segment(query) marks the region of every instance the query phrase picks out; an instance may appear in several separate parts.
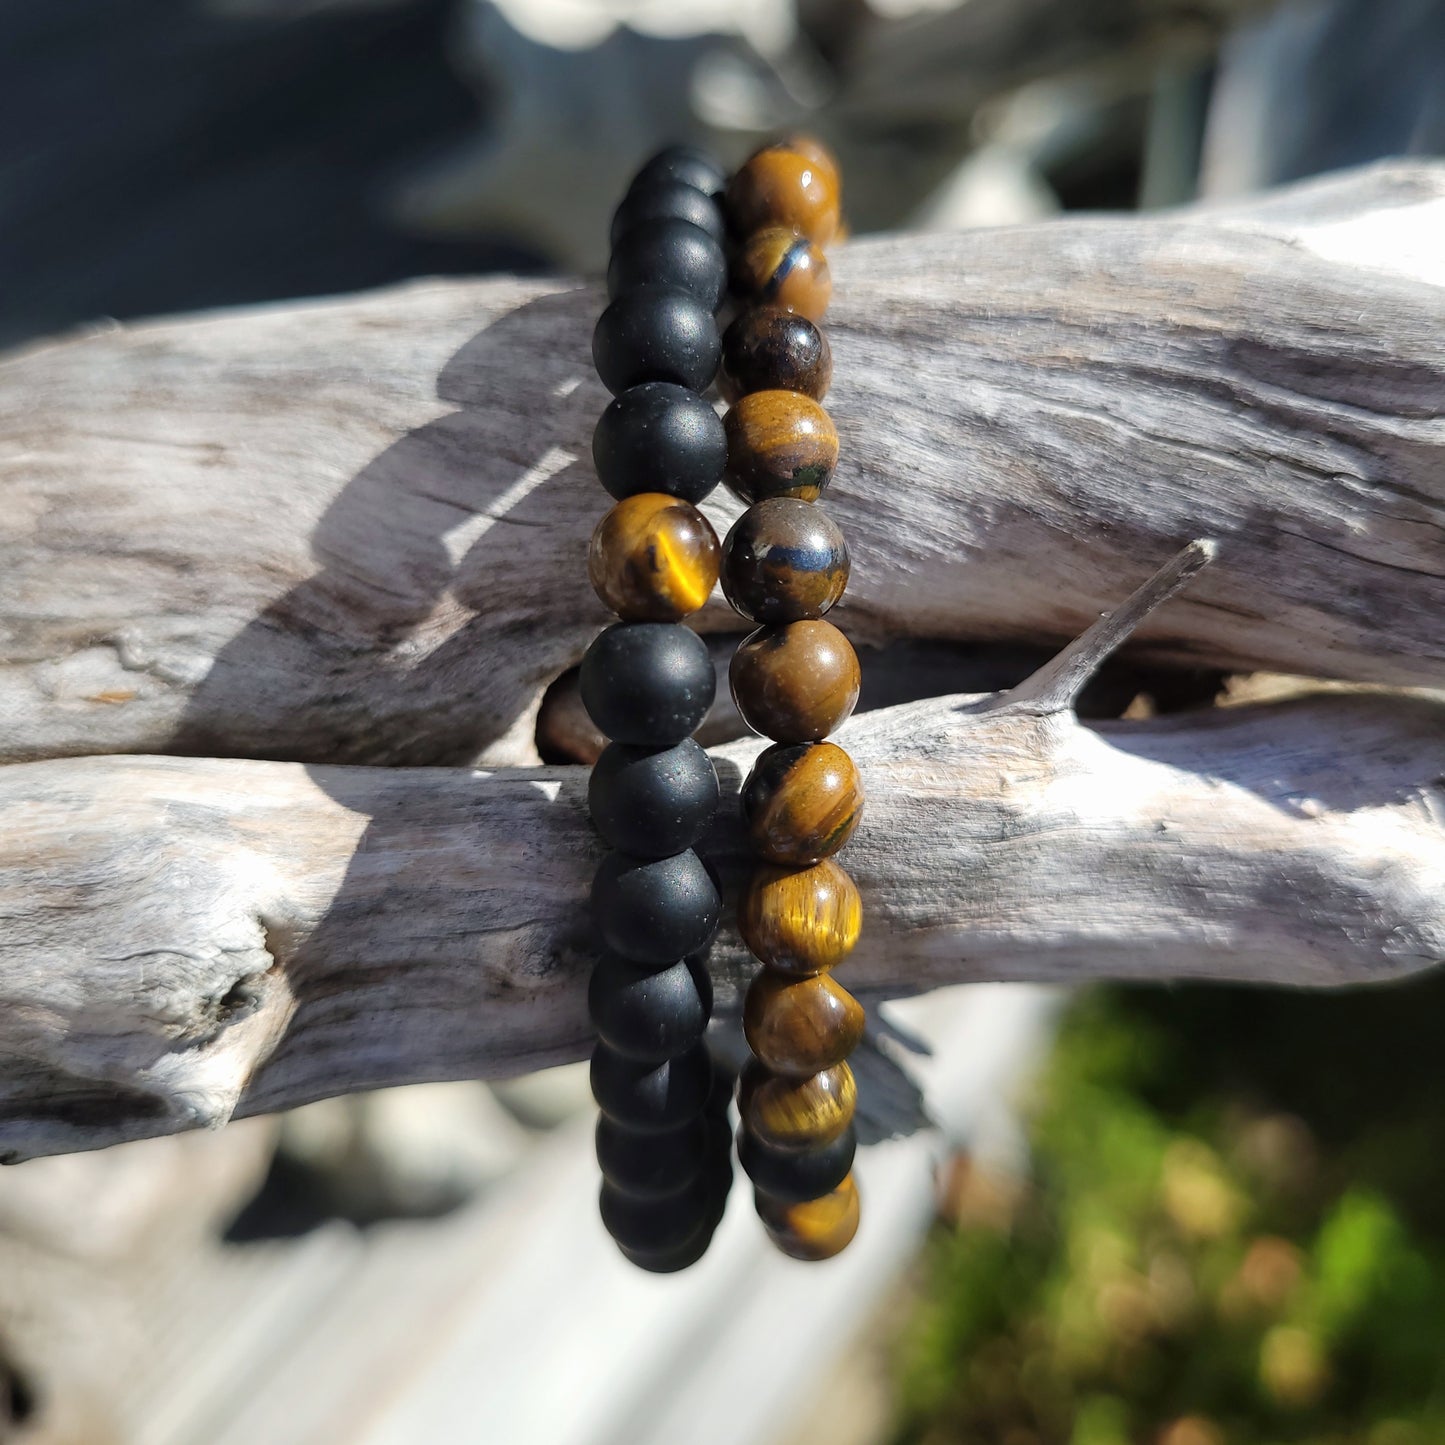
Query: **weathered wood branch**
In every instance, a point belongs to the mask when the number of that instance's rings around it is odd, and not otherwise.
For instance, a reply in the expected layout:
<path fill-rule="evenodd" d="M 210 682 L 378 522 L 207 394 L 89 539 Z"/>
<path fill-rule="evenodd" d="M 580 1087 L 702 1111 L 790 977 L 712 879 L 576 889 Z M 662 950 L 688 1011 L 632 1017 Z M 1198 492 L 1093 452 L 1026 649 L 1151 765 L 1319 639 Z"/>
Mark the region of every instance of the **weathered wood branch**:
<path fill-rule="evenodd" d="M 836 255 L 834 412 L 846 458 L 829 503 L 851 540 L 855 579 L 838 621 L 863 642 L 900 637 L 1064 642 L 1136 582 L 1140 559 L 1167 555 L 1191 535 L 1218 537 L 1225 555 L 1180 603 L 1140 631 L 1138 648 L 1156 658 L 1408 684 L 1445 683 L 1445 168 L 1425 165 L 1364 172 L 1238 208 L 855 243 Z M 290 305 L 106 332 L 22 353 L 0 369 L 0 757 L 13 760 L 105 752 L 177 752 L 339 762 L 528 762 L 538 698 L 605 619 L 577 562 L 601 506 L 586 449 L 605 396 L 591 375 L 587 342 L 599 294 L 553 282 L 441 283 L 326 304 Z M 700 616 L 704 630 L 736 625 L 720 602 Z"/>

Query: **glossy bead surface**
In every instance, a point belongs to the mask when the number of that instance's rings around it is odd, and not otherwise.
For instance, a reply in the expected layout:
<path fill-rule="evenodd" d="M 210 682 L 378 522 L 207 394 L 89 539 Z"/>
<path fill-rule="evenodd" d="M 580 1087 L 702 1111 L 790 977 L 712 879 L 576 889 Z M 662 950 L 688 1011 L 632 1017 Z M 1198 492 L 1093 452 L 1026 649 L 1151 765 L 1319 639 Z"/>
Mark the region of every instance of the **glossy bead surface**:
<path fill-rule="evenodd" d="M 751 503 L 774 497 L 788 497 L 815 501 L 830 482 L 838 461 L 838 436 L 832 420 L 818 403 L 801 393 L 775 389 L 750 393 L 740 398 L 723 419 L 728 449 L 726 484 L 741 500 Z"/>
<path fill-rule="evenodd" d="M 633 186 L 615 211 L 610 228 L 609 245 L 614 248 L 634 228 L 661 220 L 683 220 L 701 228 L 721 245 L 727 238 L 720 204 L 716 200 L 684 181 L 663 178 Z"/>
<path fill-rule="evenodd" d="M 603 1178 L 618 1192 L 641 1198 L 658 1198 L 673 1195 L 705 1175 L 712 1143 L 709 1122 L 701 1113 L 672 1129 L 659 1132 L 639 1133 L 603 1115 L 598 1118 L 595 1135 L 596 1155 Z"/>
<path fill-rule="evenodd" d="M 722 903 L 710 872 L 694 852 L 687 850 L 674 856 L 648 861 L 613 852 L 605 858 L 594 875 L 591 907 L 605 947 L 635 962 L 662 966 L 707 946 L 717 929 Z"/>
<path fill-rule="evenodd" d="M 692 504 L 664 493 L 641 493 L 619 502 L 600 520 L 591 537 L 588 559 L 589 578 L 599 599 L 625 621 L 676 622 L 703 607 L 717 580 L 722 550 L 711 524 Z"/>
<path fill-rule="evenodd" d="M 759 755 L 741 791 L 741 810 L 753 851 L 771 863 L 799 868 L 819 862 L 840 850 L 854 833 L 862 813 L 864 794 L 859 770 L 845 751 L 830 742 L 806 744 L 776 744 Z"/>
<path fill-rule="evenodd" d="M 844 635 L 825 620 L 807 620 L 756 629 L 738 647 L 729 665 L 732 694 L 745 722 L 756 732 L 780 742 L 821 741 L 852 714 L 862 681 L 857 657 Z"/>
<path fill-rule="evenodd" d="M 663 747 L 679 743 L 696 729 L 713 701 L 717 678 L 705 642 L 690 629 L 677 623 L 618 623 L 598 635 L 583 658 L 579 674 L 579 692 L 590 719 L 604 735 L 613 740 L 638 746 Z"/>
<path fill-rule="evenodd" d="M 804 869 L 764 865 L 754 870 L 739 900 L 737 924 L 743 940 L 753 954 L 776 971 L 803 978 L 832 969 L 852 950 L 862 929 L 862 901 L 855 882 L 835 861 L 826 860 Z"/>
<path fill-rule="evenodd" d="M 790 497 L 774 497 L 749 507 L 730 530 L 724 543 L 721 574 L 724 595 L 737 612 L 762 624 L 777 624 L 821 617 L 841 598 L 849 579 L 850 561 L 844 535 L 820 505 Z"/>
<path fill-rule="evenodd" d="M 701 1114 L 711 1086 L 711 1060 L 703 1044 L 656 1065 L 627 1058 L 600 1042 L 593 1050 L 590 1071 L 591 1090 L 600 1110 L 617 1123 L 635 1132 L 660 1133 L 676 1129 Z"/>
<path fill-rule="evenodd" d="M 717 809 L 718 787 L 715 769 L 705 750 L 690 737 L 669 749 L 648 749 L 613 743 L 604 750 L 590 773 L 588 793 L 590 814 L 599 834 L 613 848 L 640 858 L 667 857 L 691 847 L 702 835 Z"/>
<path fill-rule="evenodd" d="M 786 227 L 824 247 L 834 238 L 840 219 L 840 198 L 837 172 L 834 167 L 821 165 L 813 154 L 785 141 L 764 147 L 752 155 L 732 176 L 725 191 L 724 208 L 732 233 L 744 237 L 767 227 Z"/>
<path fill-rule="evenodd" d="M 700 1178 L 679 1192 L 656 1198 L 643 1198 L 620 1191 L 604 1179 L 599 1198 L 601 1218 L 608 1232 L 619 1245 L 629 1250 L 650 1253 L 670 1252 L 694 1239 L 707 1226 L 710 1200 L 705 1181 Z"/>
<path fill-rule="evenodd" d="M 639 168 L 631 183 L 631 190 L 638 190 L 649 184 L 663 180 L 681 181 L 710 196 L 720 195 L 726 187 L 727 174 L 711 154 L 696 146 L 680 144 L 666 147 L 653 155 Z"/>
<path fill-rule="evenodd" d="M 722 420 L 706 400 L 690 389 L 672 383 L 652 382 L 632 387 L 615 398 L 604 411 L 593 433 L 592 455 L 599 478 L 609 494 L 620 500 L 642 492 L 665 493 L 695 503 L 706 497 L 721 481 L 726 466 L 727 442 Z"/>
<path fill-rule="evenodd" d="M 706 1030 L 710 1013 L 710 985 L 699 986 L 694 967 L 684 960 L 660 969 L 637 965 L 628 960 L 607 956 L 594 968 L 588 987 L 589 1016 L 600 1038 L 614 1051 L 627 1057 L 658 1063 L 699 1043 Z"/>
<path fill-rule="evenodd" d="M 722 247 L 706 230 L 683 219 L 663 219 L 636 226 L 620 239 L 612 253 L 607 274 L 608 296 L 613 300 L 641 286 L 650 284 L 674 286 L 693 295 L 711 311 L 716 311 L 727 289 L 727 264 Z"/>
<path fill-rule="evenodd" d="M 709 387 L 717 368 L 721 342 L 711 308 L 688 292 L 673 286 L 641 285 L 614 300 L 600 316 L 593 335 L 593 360 L 600 379 L 614 395 L 651 380 L 674 383 L 699 392 Z"/>
<path fill-rule="evenodd" d="M 862 1038 L 865 1020 L 863 1007 L 827 974 L 798 979 L 765 967 L 754 979 L 744 1001 L 744 1033 L 755 1057 L 772 1073 L 803 1079 L 844 1062 Z"/>
<path fill-rule="evenodd" d="M 832 376 L 832 353 L 825 335 L 805 316 L 770 306 L 751 306 L 742 311 L 724 331 L 717 384 L 720 392 L 729 403 L 750 392 L 777 389 L 799 392 L 820 401 L 827 392 Z"/>
<path fill-rule="evenodd" d="M 758 1191 L 781 1203 L 794 1203 L 818 1198 L 836 1189 L 849 1174 L 856 1152 L 856 1137 L 851 1126 L 832 1142 L 816 1149 L 798 1150 L 772 1150 L 743 1130 L 739 1140 L 739 1161 Z"/>
<path fill-rule="evenodd" d="M 844 1062 L 803 1079 L 774 1074 L 754 1060 L 744 1071 L 739 1084 L 738 1104 L 743 1126 L 762 1143 L 773 1149 L 815 1148 L 837 1139 L 852 1121 L 856 1110 L 856 1083 L 850 1067 Z"/>
<path fill-rule="evenodd" d="M 821 1197 L 792 1204 L 760 1193 L 756 1197 L 756 1208 L 773 1243 L 786 1254 L 798 1260 L 814 1262 L 834 1257 L 850 1243 L 856 1234 L 860 1219 L 860 1200 L 854 1177 L 851 1171 L 837 1187 Z"/>
<path fill-rule="evenodd" d="M 799 313 L 815 323 L 822 320 L 831 297 L 832 283 L 828 263 L 817 245 L 785 228 L 772 228 L 752 234 L 736 254 L 732 271 L 733 283 L 740 296 L 756 304 L 766 304 Z"/>

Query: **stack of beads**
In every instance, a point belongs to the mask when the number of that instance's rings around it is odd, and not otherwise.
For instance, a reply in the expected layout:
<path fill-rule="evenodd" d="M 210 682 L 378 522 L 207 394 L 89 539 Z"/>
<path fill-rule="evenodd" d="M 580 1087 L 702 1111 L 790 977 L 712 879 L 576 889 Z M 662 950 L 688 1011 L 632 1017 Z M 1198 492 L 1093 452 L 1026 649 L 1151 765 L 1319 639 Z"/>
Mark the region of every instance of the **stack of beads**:
<path fill-rule="evenodd" d="M 581 696 L 594 723 L 611 741 L 593 769 L 588 797 L 593 822 L 612 850 L 593 879 L 593 910 L 606 953 L 590 980 L 589 1007 L 599 1040 L 592 1058 L 591 1084 L 601 1112 L 596 1136 L 603 1221 L 625 1255 L 641 1267 L 661 1273 L 684 1268 L 706 1252 L 732 1182 L 726 1089 L 715 1080 L 703 1037 L 713 1003 L 704 957 L 717 927 L 721 905 L 714 879 L 693 849 L 715 812 L 719 789 L 710 758 L 691 736 L 713 701 L 716 678 L 706 645 L 680 620 L 702 607 L 718 577 L 720 548 L 713 529 L 695 506 L 722 478 L 728 449 L 722 423 L 702 393 L 712 383 L 721 350 L 715 312 L 726 292 L 720 169 L 699 151 L 673 147 L 644 165 L 613 219 L 608 307 L 597 324 L 592 348 L 598 373 L 615 398 L 595 428 L 594 457 L 599 478 L 618 503 L 601 519 L 590 542 L 589 575 L 599 597 L 621 619 L 595 639 L 581 666 Z"/>
<path fill-rule="evenodd" d="M 858 771 L 844 750 L 823 740 L 853 711 L 860 684 L 857 657 L 844 635 L 822 617 L 844 592 L 850 566 L 843 536 L 818 502 L 837 466 L 838 435 L 820 403 L 831 378 L 831 352 L 818 326 L 831 292 L 822 250 L 839 229 L 839 182 L 833 160 L 814 142 L 798 139 L 763 148 L 731 179 L 723 204 L 735 245 L 732 285 L 743 307 L 723 338 L 719 387 L 732 406 L 725 419 L 728 485 L 750 507 L 729 532 L 723 548 L 722 585 L 733 608 L 760 626 L 738 646 L 729 677 L 743 720 L 775 743 L 760 755 L 742 791 L 743 814 L 751 845 L 762 860 L 739 900 L 738 923 L 743 940 L 763 965 L 745 997 L 744 1030 L 754 1056 L 741 1079 L 739 1159 L 755 1185 L 757 1210 L 776 1245 L 797 1259 L 827 1259 L 847 1246 L 857 1230 L 860 1204 L 853 1177 L 855 1084 L 847 1059 L 862 1035 L 864 1016 L 859 1003 L 828 976 L 857 941 L 862 907 L 856 885 L 831 857 L 846 843 L 859 821 L 863 799 Z"/>

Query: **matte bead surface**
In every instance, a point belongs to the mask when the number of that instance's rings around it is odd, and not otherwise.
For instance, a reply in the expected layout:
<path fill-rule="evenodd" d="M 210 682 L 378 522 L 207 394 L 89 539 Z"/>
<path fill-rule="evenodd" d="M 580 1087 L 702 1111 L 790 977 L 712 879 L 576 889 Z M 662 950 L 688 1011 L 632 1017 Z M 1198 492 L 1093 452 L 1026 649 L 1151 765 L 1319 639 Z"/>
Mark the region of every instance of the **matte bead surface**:
<path fill-rule="evenodd" d="M 851 1126 L 832 1142 L 816 1149 L 800 1150 L 772 1150 L 743 1130 L 739 1140 L 739 1160 L 758 1191 L 781 1203 L 794 1203 L 818 1198 L 836 1189 L 849 1174 L 856 1152 L 856 1138 Z"/>
<path fill-rule="evenodd" d="M 632 1058 L 658 1063 L 701 1042 L 710 1015 L 710 988 L 700 988 L 692 966 L 685 960 L 657 970 L 609 955 L 594 968 L 589 984 L 588 1001 L 590 1018 L 601 1039 L 616 1052 Z"/>
<path fill-rule="evenodd" d="M 752 982 L 744 1002 L 744 1034 L 756 1058 L 772 1073 L 803 1079 L 844 1062 L 862 1037 L 865 1019 L 863 1007 L 828 975 L 797 978 L 764 967 Z"/>
<path fill-rule="evenodd" d="M 748 238 L 736 255 L 732 272 L 733 284 L 741 296 L 756 304 L 767 304 L 798 313 L 815 322 L 822 320 L 831 297 L 832 283 L 828 263 L 817 245 L 785 228 L 773 228 L 757 232 Z"/>
<path fill-rule="evenodd" d="M 720 351 L 720 336 L 710 307 L 680 287 L 641 285 L 614 300 L 600 316 L 593 335 L 593 360 L 600 379 L 614 395 L 645 382 L 658 381 L 674 383 L 701 392 L 709 386 L 716 372 Z"/>
<path fill-rule="evenodd" d="M 611 847 L 640 858 L 667 857 L 687 849 L 701 837 L 716 810 L 718 798 L 717 774 L 704 748 L 690 738 L 668 749 L 648 749 L 613 743 L 605 749 L 591 771 L 588 793 L 590 813 L 598 832 Z"/>
<path fill-rule="evenodd" d="M 683 182 L 710 196 L 720 195 L 726 187 L 727 174 L 711 154 L 696 146 L 681 144 L 667 147 L 654 154 L 640 167 L 631 184 L 631 190 L 638 190 L 649 184 L 662 180 L 675 180 Z"/>
<path fill-rule="evenodd" d="M 692 1240 L 707 1227 L 711 1202 L 705 1181 L 699 1178 L 683 1190 L 669 1196 L 647 1199 L 622 1192 L 604 1180 L 600 1192 L 600 1212 L 607 1231 L 620 1246 L 630 1250 L 655 1254 L 675 1250 Z"/>
<path fill-rule="evenodd" d="M 786 227 L 824 247 L 833 239 L 840 221 L 840 196 L 836 168 L 820 164 L 815 154 L 787 142 L 766 146 L 752 155 L 733 175 L 725 191 L 724 206 L 731 231 L 740 237 L 768 227 Z"/>
<path fill-rule="evenodd" d="M 845 636 L 825 620 L 807 620 L 757 629 L 740 643 L 729 665 L 732 694 L 745 722 L 756 732 L 780 742 L 820 741 L 836 729 L 853 711 L 862 681 L 857 657 Z"/>
<path fill-rule="evenodd" d="M 642 1133 L 620 1124 L 604 1115 L 599 1117 L 595 1135 L 596 1153 L 601 1174 L 617 1192 L 641 1198 L 658 1198 L 677 1193 L 705 1175 L 712 1145 L 711 1123 L 700 1113 L 672 1130 Z"/>
<path fill-rule="evenodd" d="M 706 1047 L 701 1045 L 656 1065 L 627 1058 L 600 1042 L 593 1050 L 590 1071 L 591 1090 L 600 1110 L 617 1123 L 637 1132 L 667 1132 L 685 1124 L 700 1114 L 707 1099 L 711 1082 L 711 1061 Z"/>
<path fill-rule="evenodd" d="M 604 411 L 594 431 L 592 453 L 598 476 L 606 490 L 618 500 L 643 492 L 663 492 L 694 503 L 706 497 L 722 479 L 727 459 L 727 440 L 722 420 L 710 404 L 694 391 L 670 382 L 644 383 L 623 392 Z"/>
<path fill-rule="evenodd" d="M 856 1234 L 860 1218 L 860 1200 L 854 1177 L 851 1171 L 837 1188 L 818 1198 L 791 1204 L 758 1192 L 755 1206 L 773 1243 L 786 1254 L 803 1261 L 816 1262 L 836 1256 L 850 1243 Z"/>
<path fill-rule="evenodd" d="M 620 239 L 612 254 L 607 273 L 608 296 L 613 300 L 641 286 L 652 284 L 675 286 L 694 296 L 713 312 L 719 306 L 727 288 L 727 262 L 721 245 L 706 230 L 686 220 L 664 219 L 636 226 Z"/>
<path fill-rule="evenodd" d="M 769 862 L 799 868 L 816 863 L 839 851 L 854 833 L 862 813 L 864 794 L 859 770 L 845 751 L 830 742 L 807 744 L 776 744 L 759 755 L 741 791 L 742 814 L 753 851 Z"/>
<path fill-rule="evenodd" d="M 701 1228 L 687 1243 L 668 1250 L 634 1250 L 624 1246 L 619 1246 L 624 1257 L 635 1266 L 652 1273 L 667 1274 L 678 1272 L 698 1262 L 705 1254 L 711 1243 L 715 1222 L 711 1212 Z"/>
<path fill-rule="evenodd" d="M 633 186 L 615 212 L 611 224 L 609 245 L 614 248 L 634 228 L 661 220 L 683 220 L 700 227 L 721 244 L 727 239 L 721 208 L 717 200 L 684 181 L 665 178 Z"/>
<path fill-rule="evenodd" d="M 602 602 L 625 621 L 678 621 L 703 607 L 717 579 L 722 548 L 709 521 L 690 503 L 663 493 L 642 493 L 618 502 L 599 522 L 591 537 L 588 560 L 589 579 Z"/>
<path fill-rule="evenodd" d="M 717 677 L 705 643 L 690 629 L 677 623 L 619 623 L 599 634 L 584 657 L 579 674 L 579 692 L 589 717 L 603 734 L 613 740 L 639 746 L 664 747 L 679 743 L 696 729 L 713 702 Z"/>
<path fill-rule="evenodd" d="M 849 577 L 850 561 L 844 535 L 820 505 L 790 497 L 774 497 L 749 507 L 730 530 L 723 546 L 722 581 L 724 594 L 735 610 L 759 623 L 774 624 L 821 617 L 841 598 Z"/>
<path fill-rule="evenodd" d="M 856 1110 L 856 1083 L 850 1067 L 844 1062 L 803 1079 L 776 1075 L 754 1060 L 745 1070 L 740 1081 L 738 1103 L 743 1125 L 763 1144 L 776 1149 L 820 1147 L 839 1137 L 852 1121 Z"/>
<path fill-rule="evenodd" d="M 593 878 L 591 907 L 605 947 L 633 961 L 658 965 L 666 964 L 703 948 L 716 934 L 722 903 L 710 872 L 694 852 L 688 850 L 671 857 L 648 861 L 615 852 L 604 859 Z"/>
<path fill-rule="evenodd" d="M 750 393 L 740 398 L 723 419 L 728 449 L 726 483 L 739 498 L 750 503 L 773 497 L 788 497 L 816 501 L 831 480 L 838 461 L 838 436 L 831 418 L 817 402 L 801 393 L 776 389 Z"/>
<path fill-rule="evenodd" d="M 807 317 L 772 306 L 752 306 L 742 311 L 724 331 L 717 387 L 726 400 L 733 403 L 740 396 L 755 391 L 782 389 L 799 392 L 821 401 L 833 377 L 831 348 L 824 334 Z"/>
<path fill-rule="evenodd" d="M 862 927 L 862 904 L 858 889 L 846 871 L 830 859 L 804 869 L 764 865 L 755 870 L 739 899 L 737 925 L 744 942 L 756 957 L 778 972 L 804 977 L 827 971 L 837 965 L 855 946 Z"/>

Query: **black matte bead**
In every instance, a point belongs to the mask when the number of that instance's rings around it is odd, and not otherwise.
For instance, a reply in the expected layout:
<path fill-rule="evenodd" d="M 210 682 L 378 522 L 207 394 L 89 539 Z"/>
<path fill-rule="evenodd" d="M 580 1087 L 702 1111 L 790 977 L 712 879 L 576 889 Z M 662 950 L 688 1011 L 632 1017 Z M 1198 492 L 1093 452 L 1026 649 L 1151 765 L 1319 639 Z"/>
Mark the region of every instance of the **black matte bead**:
<path fill-rule="evenodd" d="M 720 195 L 727 185 L 727 174 L 711 155 L 699 147 L 688 145 L 674 145 L 662 149 L 646 161 L 636 174 L 630 188 L 636 190 L 656 181 L 667 179 L 681 181 L 710 196 Z"/>
<path fill-rule="evenodd" d="M 702 228 L 721 245 L 726 241 L 726 228 L 719 202 L 691 185 L 679 180 L 663 179 L 633 186 L 616 210 L 611 225 L 609 245 L 614 248 L 634 228 L 651 222 L 670 219 L 687 221 Z"/>
<path fill-rule="evenodd" d="M 715 769 L 705 750 L 694 739 L 688 738 L 668 749 L 648 749 L 613 742 L 599 757 L 589 779 L 589 807 L 596 830 L 611 847 L 641 858 L 666 857 L 689 848 L 701 837 L 717 808 L 718 787 Z"/>
<path fill-rule="evenodd" d="M 776 1150 L 762 1144 L 746 1130 L 740 1132 L 738 1153 L 740 1162 L 758 1190 L 786 1203 L 799 1203 L 818 1198 L 836 1188 L 851 1169 L 856 1151 L 856 1134 L 851 1124 L 839 1138 L 826 1145 L 811 1149 Z"/>
<path fill-rule="evenodd" d="M 711 1083 L 711 1060 L 703 1044 L 656 1065 L 627 1058 L 599 1042 L 592 1055 L 590 1077 L 592 1092 L 601 1111 L 618 1123 L 638 1132 L 657 1132 L 671 1130 L 696 1118 L 705 1104 Z"/>
<path fill-rule="evenodd" d="M 711 1199 L 704 1181 L 700 1178 L 673 1195 L 647 1199 L 624 1193 L 604 1180 L 600 1192 L 600 1213 L 608 1233 L 625 1249 L 652 1254 L 675 1250 L 693 1240 L 709 1224 Z"/>
<path fill-rule="evenodd" d="M 689 1267 L 703 1257 L 711 1243 L 715 1221 L 711 1225 L 705 1220 L 704 1225 L 693 1238 L 682 1245 L 670 1250 L 633 1250 L 620 1245 L 622 1254 L 633 1264 L 649 1272 L 661 1274 L 674 1273 Z"/>
<path fill-rule="evenodd" d="M 590 646 L 580 667 L 579 686 L 582 701 L 592 721 L 607 738 L 634 746 L 660 748 L 679 744 L 697 728 L 714 700 L 717 677 L 705 643 L 695 632 L 679 623 L 618 623 L 602 632 Z M 676 957 L 691 950 L 682 948 L 667 956 Z"/>
<path fill-rule="evenodd" d="M 592 891 L 593 912 L 605 946 L 624 957 L 643 964 L 664 965 L 706 946 L 717 930 L 722 905 L 714 879 L 697 855 L 690 850 L 659 860 L 640 860 L 621 853 L 608 854 L 594 876 Z"/>
<path fill-rule="evenodd" d="M 727 440 L 722 420 L 706 400 L 686 387 L 664 382 L 650 382 L 626 390 L 609 404 L 596 425 L 593 438 L 593 461 L 604 488 L 618 501 L 642 492 L 662 492 L 697 504 L 721 482 L 727 461 Z"/>
<path fill-rule="evenodd" d="M 600 379 L 614 395 L 647 381 L 673 382 L 701 393 L 710 385 L 717 369 L 720 350 L 719 332 L 710 307 L 685 290 L 670 285 L 640 285 L 615 299 L 602 314 L 593 333 L 593 360 Z"/>
<path fill-rule="evenodd" d="M 642 1198 L 659 1198 L 679 1192 L 701 1176 L 712 1166 L 713 1124 L 702 1114 L 667 1132 L 638 1132 L 602 1115 L 598 1120 L 595 1137 L 597 1160 L 603 1177 L 618 1192 Z"/>
<path fill-rule="evenodd" d="M 608 295 L 612 300 L 646 285 L 676 286 L 697 298 L 711 311 L 717 311 L 727 286 L 727 265 L 722 246 L 704 230 L 685 220 L 661 220 L 634 228 L 616 245 L 607 272 Z"/>
<path fill-rule="evenodd" d="M 694 967 L 684 960 L 657 970 L 609 954 L 593 969 L 588 992 L 589 1015 L 601 1039 L 618 1052 L 637 1059 L 658 1062 L 694 1046 L 704 1036 L 709 1016 L 708 1002 L 696 979 Z"/>

